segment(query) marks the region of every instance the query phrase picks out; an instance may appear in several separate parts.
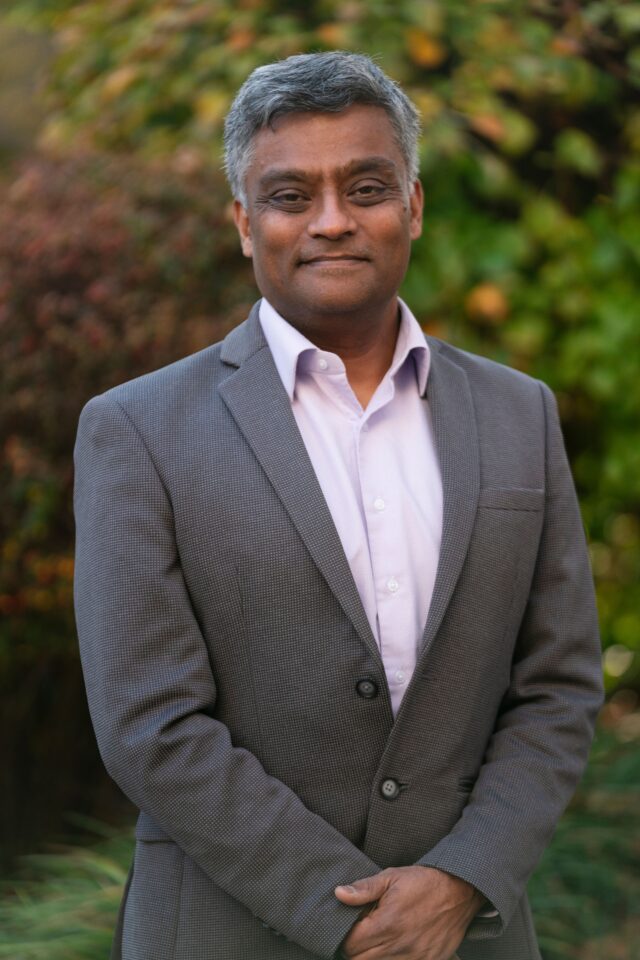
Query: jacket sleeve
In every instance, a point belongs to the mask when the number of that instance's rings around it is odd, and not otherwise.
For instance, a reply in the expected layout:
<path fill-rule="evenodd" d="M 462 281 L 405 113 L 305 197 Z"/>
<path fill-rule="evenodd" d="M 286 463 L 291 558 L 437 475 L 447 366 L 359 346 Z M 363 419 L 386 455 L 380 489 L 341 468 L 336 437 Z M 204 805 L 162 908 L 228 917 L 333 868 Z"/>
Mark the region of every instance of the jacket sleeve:
<path fill-rule="evenodd" d="M 145 443 L 127 413 L 109 393 L 91 401 L 81 415 L 75 454 L 76 471 L 75 504 L 77 531 L 75 598 L 77 626 L 89 704 L 99 746 L 106 768 L 127 796 L 146 813 L 221 887 L 275 930 L 320 957 L 332 957 L 356 919 L 358 911 L 338 903 L 333 887 L 377 872 L 379 868 L 327 822 L 309 810 L 285 784 L 267 774 L 254 754 L 233 746 L 227 728 L 213 717 L 216 689 L 205 645 L 184 581 L 176 545 L 171 503 Z"/>
<path fill-rule="evenodd" d="M 546 492 L 544 521 L 533 580 L 513 659 L 510 682 L 476 783 L 461 817 L 450 833 L 419 861 L 467 880 L 479 889 L 499 912 L 495 919 L 477 919 L 466 934 L 474 940 L 501 935 L 524 894 L 527 881 L 552 836 L 557 823 L 578 782 L 587 760 L 596 716 L 602 701 L 601 655 L 593 587 L 581 517 L 564 448 L 555 402 L 551 391 L 541 383 L 546 425 Z"/>

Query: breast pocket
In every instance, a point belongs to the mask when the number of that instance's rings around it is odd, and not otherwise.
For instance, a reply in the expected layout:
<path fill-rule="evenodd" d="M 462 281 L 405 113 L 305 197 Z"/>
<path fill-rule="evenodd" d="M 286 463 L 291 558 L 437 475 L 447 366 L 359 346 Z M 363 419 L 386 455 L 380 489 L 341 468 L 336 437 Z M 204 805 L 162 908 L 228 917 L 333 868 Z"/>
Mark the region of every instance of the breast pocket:
<path fill-rule="evenodd" d="M 449 620 L 458 637 L 482 653 L 481 662 L 507 671 L 510 659 L 506 656 L 505 643 L 513 645 L 531 586 L 544 518 L 544 490 L 534 488 L 492 487 L 481 490 L 476 518 L 466 558 L 458 583 L 453 603 L 449 609 Z"/>
<path fill-rule="evenodd" d="M 524 582 L 531 579 L 542 527 L 544 502 L 544 490 L 532 488 L 503 488 L 494 487 L 481 489 L 478 510 L 468 556 L 468 572 L 474 579 L 477 589 L 481 584 L 484 604 L 491 595 L 488 591 L 495 590 L 497 596 L 515 596 L 514 591 L 523 588 Z"/>
<path fill-rule="evenodd" d="M 519 564 L 536 553 L 542 525 L 545 498 L 543 490 L 520 488 L 486 488 L 480 491 L 476 520 L 471 545 L 480 555 L 483 551 L 488 564 L 487 573 L 505 571 L 508 565 Z"/>

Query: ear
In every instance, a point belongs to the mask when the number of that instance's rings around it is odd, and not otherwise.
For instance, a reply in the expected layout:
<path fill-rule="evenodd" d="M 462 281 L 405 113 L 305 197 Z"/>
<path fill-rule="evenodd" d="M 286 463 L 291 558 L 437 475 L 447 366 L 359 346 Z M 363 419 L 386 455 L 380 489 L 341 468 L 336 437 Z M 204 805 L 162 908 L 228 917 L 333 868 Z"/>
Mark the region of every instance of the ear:
<path fill-rule="evenodd" d="M 424 199 L 423 190 L 421 182 L 417 178 L 414 182 L 411 188 L 409 203 L 410 209 L 410 234 L 412 241 L 421 236 L 422 232 L 423 210 Z"/>
<path fill-rule="evenodd" d="M 233 218 L 240 237 L 242 253 L 245 257 L 252 258 L 252 244 L 249 218 L 246 209 L 238 200 L 234 200 L 233 205 Z"/>

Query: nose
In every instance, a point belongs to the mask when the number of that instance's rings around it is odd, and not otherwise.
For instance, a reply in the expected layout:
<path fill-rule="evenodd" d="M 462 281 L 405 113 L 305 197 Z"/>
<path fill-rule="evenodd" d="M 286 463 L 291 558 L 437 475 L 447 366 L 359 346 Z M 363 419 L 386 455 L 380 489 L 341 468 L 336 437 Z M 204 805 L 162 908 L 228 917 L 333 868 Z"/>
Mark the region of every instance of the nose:
<path fill-rule="evenodd" d="M 317 198 L 307 229 L 310 236 L 317 237 L 321 236 L 333 240 L 354 233 L 357 228 L 357 224 L 352 215 L 347 198 L 341 196 L 338 192 L 328 191 Z"/>

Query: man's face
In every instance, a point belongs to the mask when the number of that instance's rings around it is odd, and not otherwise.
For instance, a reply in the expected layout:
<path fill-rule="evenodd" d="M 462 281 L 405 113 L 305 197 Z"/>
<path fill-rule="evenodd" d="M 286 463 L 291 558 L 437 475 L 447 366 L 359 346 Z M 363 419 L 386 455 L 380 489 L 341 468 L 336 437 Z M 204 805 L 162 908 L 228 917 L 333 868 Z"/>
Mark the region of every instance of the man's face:
<path fill-rule="evenodd" d="M 421 234 L 422 194 L 420 183 L 408 185 L 405 164 L 385 110 L 372 106 L 355 105 L 337 114 L 309 113 L 290 114 L 277 119 L 273 128 L 262 129 L 254 140 L 254 157 L 246 177 L 247 209 L 235 201 L 234 212 L 245 256 L 252 258 L 258 288 L 280 313 L 294 324 L 320 320 L 324 316 L 363 312 L 373 317 L 395 305 L 395 297 L 408 265 L 411 241 Z"/>

